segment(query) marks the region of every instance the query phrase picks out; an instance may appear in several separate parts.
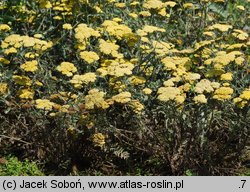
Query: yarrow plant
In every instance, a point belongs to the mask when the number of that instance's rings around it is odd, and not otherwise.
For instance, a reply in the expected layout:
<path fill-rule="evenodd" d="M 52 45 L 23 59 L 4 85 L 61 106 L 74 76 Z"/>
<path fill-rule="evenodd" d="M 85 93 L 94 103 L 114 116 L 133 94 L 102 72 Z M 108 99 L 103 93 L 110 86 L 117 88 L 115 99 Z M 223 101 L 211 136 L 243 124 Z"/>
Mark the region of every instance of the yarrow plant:
<path fill-rule="evenodd" d="M 135 164 L 154 174 L 162 173 L 176 175 L 184 174 L 186 170 L 205 175 L 230 174 L 249 144 L 249 107 L 250 101 L 249 52 L 249 1 L 213 1 L 201 0 L 196 2 L 190 1 L 147 0 L 140 1 L 132 0 L 127 1 L 105 0 L 101 1 L 75 0 L 22 0 L 20 1 L 4 1 L 0 3 L 1 22 L 0 27 L 0 101 L 1 105 L 0 120 L 0 129 L 6 136 L 4 140 L 0 139 L 1 149 L 6 152 L 10 142 L 7 138 L 21 138 L 15 141 L 30 145 L 21 147 L 23 156 L 36 156 L 43 162 L 69 166 L 88 161 L 89 169 L 107 170 L 106 165 L 110 164 L 114 172 L 105 174 L 116 174 L 124 169 L 123 163 L 116 163 L 115 158 L 121 158 L 127 166 Z M 229 166 L 232 168 L 227 172 L 220 171 Z M 9 122 L 13 124 L 9 130 Z M 149 170 L 145 167 L 154 167 Z"/>

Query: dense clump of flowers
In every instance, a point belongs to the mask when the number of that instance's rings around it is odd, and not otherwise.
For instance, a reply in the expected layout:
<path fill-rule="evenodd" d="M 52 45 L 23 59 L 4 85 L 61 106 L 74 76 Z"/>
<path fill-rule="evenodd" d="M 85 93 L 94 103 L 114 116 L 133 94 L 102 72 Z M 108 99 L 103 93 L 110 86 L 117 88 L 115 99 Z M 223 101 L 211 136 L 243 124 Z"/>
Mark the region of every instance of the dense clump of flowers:
<path fill-rule="evenodd" d="M 62 62 L 56 69 L 62 73 L 63 74 L 69 77 L 74 75 L 72 74 L 78 71 L 77 70 L 77 69 L 73 63 L 67 62 Z"/>

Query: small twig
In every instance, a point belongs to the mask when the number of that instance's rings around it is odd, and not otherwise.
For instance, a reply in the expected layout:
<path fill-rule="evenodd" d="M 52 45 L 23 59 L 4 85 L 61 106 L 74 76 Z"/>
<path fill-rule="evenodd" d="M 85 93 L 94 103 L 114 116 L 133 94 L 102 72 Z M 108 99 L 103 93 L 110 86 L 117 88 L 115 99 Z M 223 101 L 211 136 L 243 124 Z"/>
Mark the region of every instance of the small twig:
<path fill-rule="evenodd" d="M 30 144 L 28 145 L 32 144 L 32 143 L 25 141 L 19 138 L 6 136 L 7 135 L 0 135 L 0 137 L 10 139 L 21 142 L 26 144 Z"/>

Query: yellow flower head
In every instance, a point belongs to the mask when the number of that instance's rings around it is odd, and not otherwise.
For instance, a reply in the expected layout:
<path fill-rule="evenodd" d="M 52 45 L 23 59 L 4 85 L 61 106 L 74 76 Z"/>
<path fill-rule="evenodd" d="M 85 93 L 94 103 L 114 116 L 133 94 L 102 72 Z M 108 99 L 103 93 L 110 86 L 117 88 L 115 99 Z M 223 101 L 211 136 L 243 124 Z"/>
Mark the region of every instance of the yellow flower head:
<path fill-rule="evenodd" d="M 231 81 L 233 78 L 233 74 L 231 72 L 227 72 L 229 73 L 222 74 L 220 77 L 221 80 Z"/>
<path fill-rule="evenodd" d="M 23 89 L 22 89 L 17 92 L 17 96 L 18 94 L 19 98 L 24 99 L 33 99 L 35 93 L 34 90 L 32 90 L 28 88 L 26 89 L 27 88 Z"/>
<path fill-rule="evenodd" d="M 92 140 L 95 146 L 97 146 L 102 147 L 105 143 L 105 135 L 104 135 L 101 133 L 96 133 L 92 136 Z"/>
<path fill-rule="evenodd" d="M 0 32 L 3 32 L 1 31 L 6 32 L 10 30 L 12 29 L 8 26 L 10 25 L 4 24 L 0 24 Z"/>
<path fill-rule="evenodd" d="M 22 76 L 14 75 L 12 77 L 15 83 L 20 85 L 29 86 L 30 86 L 32 82 L 30 78 L 26 76 Z"/>
<path fill-rule="evenodd" d="M 105 20 L 102 25 L 103 29 L 103 31 L 109 32 L 107 33 L 111 36 L 113 36 L 119 40 L 130 37 L 131 36 L 133 36 L 132 30 L 127 26 L 123 24 L 118 24 L 118 22 L 113 21 L 109 20 Z"/>
<path fill-rule="evenodd" d="M 164 8 L 165 5 L 162 1 L 158 0 L 146 0 L 146 2 L 144 2 L 143 7 L 147 9 L 154 9 L 158 10 L 162 8 Z"/>
<path fill-rule="evenodd" d="M 139 102 L 141 101 L 136 100 L 132 100 L 128 103 L 130 104 L 128 105 L 132 107 L 134 112 L 138 114 L 140 114 L 144 108 L 144 105 Z"/>
<path fill-rule="evenodd" d="M 207 103 L 207 100 L 204 94 L 200 94 L 196 96 L 193 98 L 193 99 L 195 103 Z"/>
<path fill-rule="evenodd" d="M 52 110 L 52 109 L 55 104 L 55 103 L 52 102 L 47 99 L 38 99 L 34 102 L 36 103 L 36 108 L 41 109 L 47 110 L 48 111 Z"/>
<path fill-rule="evenodd" d="M 93 63 L 94 62 L 99 60 L 100 59 L 99 57 L 95 52 L 91 51 L 82 51 L 84 52 L 80 52 L 80 57 L 84 60 L 89 64 Z"/>
<path fill-rule="evenodd" d="M 200 74 L 196 73 L 192 73 L 188 72 L 187 74 L 183 76 L 184 80 L 190 82 L 192 82 L 196 80 L 200 79 L 201 75 L 200 77 Z"/>
<path fill-rule="evenodd" d="M 215 90 L 213 98 L 219 100 L 225 100 L 230 99 L 232 94 L 233 94 L 234 90 L 232 88 L 228 87 L 221 87 Z"/>
<path fill-rule="evenodd" d="M 184 2 L 183 7 L 187 9 L 192 9 L 194 7 L 193 3 L 185 3 Z"/>
<path fill-rule="evenodd" d="M 240 98 L 248 101 L 249 99 L 250 101 L 250 89 L 246 89 L 248 90 L 244 90 L 240 96 Z"/>
<path fill-rule="evenodd" d="M 202 79 L 201 81 L 197 83 L 194 89 L 194 90 L 196 93 L 200 93 L 200 94 L 204 92 L 210 93 L 210 92 L 214 91 L 214 89 L 212 85 L 211 81 L 210 81 L 207 79 Z"/>
<path fill-rule="evenodd" d="M 101 52 L 108 55 L 111 55 L 115 57 L 118 53 L 119 46 L 114 43 L 105 41 L 106 40 L 100 39 L 99 42 L 100 43 L 99 47 Z"/>
<path fill-rule="evenodd" d="M 6 64 L 10 64 L 10 61 L 2 57 L 0 57 L 0 63 Z"/>
<path fill-rule="evenodd" d="M 104 99 L 105 93 L 97 89 L 91 89 L 88 93 L 88 94 L 85 98 L 85 108 L 88 109 L 94 109 L 95 107 L 99 108 L 106 109 L 110 106 L 109 105 Z"/>
<path fill-rule="evenodd" d="M 87 73 L 83 74 L 85 75 L 74 75 L 72 79 L 71 78 L 70 83 L 72 83 L 73 84 L 75 88 L 83 88 L 81 87 L 85 84 L 87 84 L 91 82 L 95 82 L 96 80 L 96 74 L 91 72 Z"/>
<path fill-rule="evenodd" d="M 176 97 L 177 96 L 181 94 L 180 90 L 178 88 L 174 87 L 161 87 L 159 88 L 157 93 L 159 94 L 157 98 L 157 99 L 161 101 L 165 101 L 174 100 Z"/>
<path fill-rule="evenodd" d="M 11 47 L 9 48 L 4 50 L 4 54 L 7 55 L 15 53 L 17 53 L 17 49 L 13 47 Z"/>
<path fill-rule="evenodd" d="M 142 90 L 144 94 L 149 95 L 152 93 L 152 90 L 148 88 L 145 88 Z"/>
<path fill-rule="evenodd" d="M 27 72 L 34 72 L 38 70 L 38 62 L 35 60 L 31 60 L 33 61 L 28 61 L 23 64 L 22 64 L 20 68 Z"/>
<path fill-rule="evenodd" d="M 97 31 L 89 27 L 85 24 L 82 23 L 80 24 L 76 27 L 74 31 L 75 31 L 75 38 L 79 41 L 77 42 L 82 43 L 84 44 L 91 36 L 95 37 L 99 37 L 100 35 L 101 34 Z"/>
<path fill-rule="evenodd" d="M 233 27 L 231 25 L 221 24 L 215 24 L 211 26 L 207 29 L 211 30 L 216 29 L 222 32 L 226 32 Z"/>
<path fill-rule="evenodd" d="M 0 95 L 3 95 L 7 93 L 8 91 L 8 84 L 6 83 L 0 83 Z"/>
<path fill-rule="evenodd" d="M 65 24 L 63 24 L 62 28 L 63 26 L 63 29 L 67 30 L 71 30 L 72 29 L 72 25 L 67 23 Z"/>
<path fill-rule="evenodd" d="M 147 80 L 143 77 L 137 76 L 132 76 L 128 78 L 128 79 L 132 85 L 140 85 L 145 83 L 146 81 Z"/>
<path fill-rule="evenodd" d="M 130 100 L 131 102 L 131 93 L 129 92 L 123 92 L 119 93 L 119 94 L 112 97 L 112 100 L 118 103 L 124 104 L 129 102 Z"/>
<path fill-rule="evenodd" d="M 75 67 L 73 63 L 67 62 L 62 62 L 56 69 L 59 71 L 63 74 L 69 77 L 73 75 L 73 73 L 77 72 L 77 68 Z"/>

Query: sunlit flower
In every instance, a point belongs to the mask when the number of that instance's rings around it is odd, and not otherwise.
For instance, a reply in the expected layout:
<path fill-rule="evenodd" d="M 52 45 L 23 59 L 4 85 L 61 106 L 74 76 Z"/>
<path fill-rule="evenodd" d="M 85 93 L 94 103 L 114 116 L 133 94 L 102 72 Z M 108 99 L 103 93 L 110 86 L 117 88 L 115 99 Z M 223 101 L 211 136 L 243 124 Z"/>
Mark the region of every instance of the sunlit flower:
<path fill-rule="evenodd" d="M 71 78 L 70 83 L 72 83 L 73 84 L 75 88 L 83 88 L 81 87 L 85 84 L 87 84 L 91 82 L 95 82 L 96 80 L 96 74 L 91 72 L 87 73 L 86 73 L 82 75 L 74 75 L 72 79 Z"/>
<path fill-rule="evenodd" d="M 195 103 L 207 103 L 207 100 L 204 94 L 200 94 L 196 96 L 193 98 L 193 99 Z"/>
<path fill-rule="evenodd" d="M 91 137 L 94 144 L 96 146 L 102 147 L 105 143 L 105 135 L 104 135 L 101 133 L 96 133 L 91 136 L 93 137 Z"/>
<path fill-rule="evenodd" d="M 121 104 L 128 103 L 130 100 L 131 102 L 131 93 L 129 92 L 123 92 L 119 93 L 119 94 L 112 97 L 112 100 L 118 103 L 123 103 Z"/>
<path fill-rule="evenodd" d="M 0 57 L 0 63 L 6 64 L 10 64 L 10 61 L 2 57 Z"/>
<path fill-rule="evenodd" d="M 164 7 L 165 5 L 162 1 L 158 0 L 146 0 L 143 5 L 144 8 L 149 9 L 160 9 Z"/>
<path fill-rule="evenodd" d="M 11 30 L 10 26 L 6 24 L 0 24 L 0 33 L 1 31 L 6 32 L 10 30 Z"/>
<path fill-rule="evenodd" d="M 246 89 L 248 90 L 244 90 L 239 97 L 242 99 L 246 100 L 250 100 L 250 89 Z"/>
<path fill-rule="evenodd" d="M 80 52 L 80 57 L 84 60 L 89 64 L 93 63 L 94 62 L 99 60 L 99 57 L 95 52 L 91 51 L 82 51 L 84 52 Z"/>
<path fill-rule="evenodd" d="M 73 63 L 67 62 L 62 62 L 56 69 L 62 73 L 63 74 L 69 77 L 73 76 L 73 73 L 77 72 L 77 69 Z"/>
<path fill-rule="evenodd" d="M 11 47 L 9 48 L 4 50 L 4 54 L 7 55 L 15 53 L 17 53 L 17 49 L 13 47 Z"/>
<path fill-rule="evenodd" d="M 8 84 L 6 83 L 0 83 L 0 95 L 3 95 L 7 93 L 8 91 Z"/>
<path fill-rule="evenodd" d="M 35 99 L 36 107 L 36 108 L 41 109 L 47 110 L 48 111 L 52 110 L 52 109 L 54 105 L 55 104 L 47 99 L 37 99 L 36 101 Z"/>
<path fill-rule="evenodd" d="M 240 66 L 241 65 L 244 63 L 245 59 L 242 57 L 238 57 L 235 59 L 235 63 Z"/>
<path fill-rule="evenodd" d="M 63 26 L 63 29 L 67 30 L 71 30 L 73 28 L 71 24 L 65 23 L 67 24 L 63 24 L 62 28 Z"/>
<path fill-rule="evenodd" d="M 160 87 L 158 90 L 158 95 L 157 99 L 159 99 L 161 101 L 165 101 L 174 100 L 176 96 L 180 95 L 181 93 L 179 89 L 175 87 Z"/>
<path fill-rule="evenodd" d="M 164 4 L 167 6 L 174 7 L 177 3 L 173 1 L 168 1 Z"/>
<path fill-rule="evenodd" d="M 100 39 L 99 42 L 100 43 L 99 47 L 101 52 L 108 55 L 116 56 L 118 53 L 119 46 L 114 43 L 105 41 L 106 40 Z"/>
<path fill-rule="evenodd" d="M 219 100 L 223 100 L 230 99 L 232 94 L 233 94 L 234 90 L 232 88 L 228 87 L 221 87 L 215 90 L 213 98 Z"/>
<path fill-rule="evenodd" d="M 209 30 L 216 29 L 222 32 L 226 32 L 230 29 L 232 29 L 232 26 L 231 25 L 223 24 L 215 24 L 213 25 L 208 28 Z"/>
<path fill-rule="evenodd" d="M 88 109 L 100 108 L 105 109 L 109 107 L 109 105 L 104 99 L 105 94 L 104 92 L 97 89 L 91 89 L 88 93 L 88 94 L 85 98 L 85 108 Z"/>
<path fill-rule="evenodd" d="M 23 89 L 20 89 L 17 93 L 17 95 L 20 97 L 18 98 L 25 99 L 33 99 L 35 93 L 34 90 L 27 88 Z"/>
<path fill-rule="evenodd" d="M 152 14 L 148 11 L 142 11 L 138 13 L 140 14 L 139 15 L 143 16 L 144 17 L 150 17 L 151 15 Z"/>
<path fill-rule="evenodd" d="M 146 81 L 147 80 L 143 77 L 139 76 L 132 76 L 127 79 L 129 80 L 131 84 L 136 85 L 144 84 Z"/>
<path fill-rule="evenodd" d="M 210 92 L 214 91 L 214 87 L 212 85 L 211 81 L 207 79 L 202 79 L 201 81 L 196 84 L 194 90 L 196 93 L 200 93 L 200 94 L 204 92 L 210 93 Z"/>
<path fill-rule="evenodd" d="M 152 93 L 152 90 L 148 88 L 145 88 L 142 90 L 144 94 L 149 95 Z"/>
<path fill-rule="evenodd" d="M 235 7 L 238 8 L 236 9 L 243 11 L 245 10 L 245 7 L 241 5 L 239 5 Z"/>
<path fill-rule="evenodd" d="M 185 3 L 184 2 L 183 7 L 187 9 L 191 9 L 195 6 L 191 3 Z"/>
<path fill-rule="evenodd" d="M 20 68 L 27 72 L 34 72 L 38 70 L 38 62 L 35 60 L 31 60 L 33 61 L 27 61 L 23 64 L 20 66 Z"/>
<path fill-rule="evenodd" d="M 227 72 L 229 73 L 222 74 L 220 77 L 221 80 L 231 81 L 233 78 L 233 74 L 231 72 Z"/>
<path fill-rule="evenodd" d="M 132 100 L 129 102 L 129 106 L 131 106 L 134 112 L 138 114 L 140 114 L 144 108 L 144 106 L 141 102 L 140 104 L 140 101 L 136 100 Z"/>
<path fill-rule="evenodd" d="M 43 38 L 43 35 L 41 34 L 35 34 L 34 37 L 38 39 L 39 39 Z"/>

